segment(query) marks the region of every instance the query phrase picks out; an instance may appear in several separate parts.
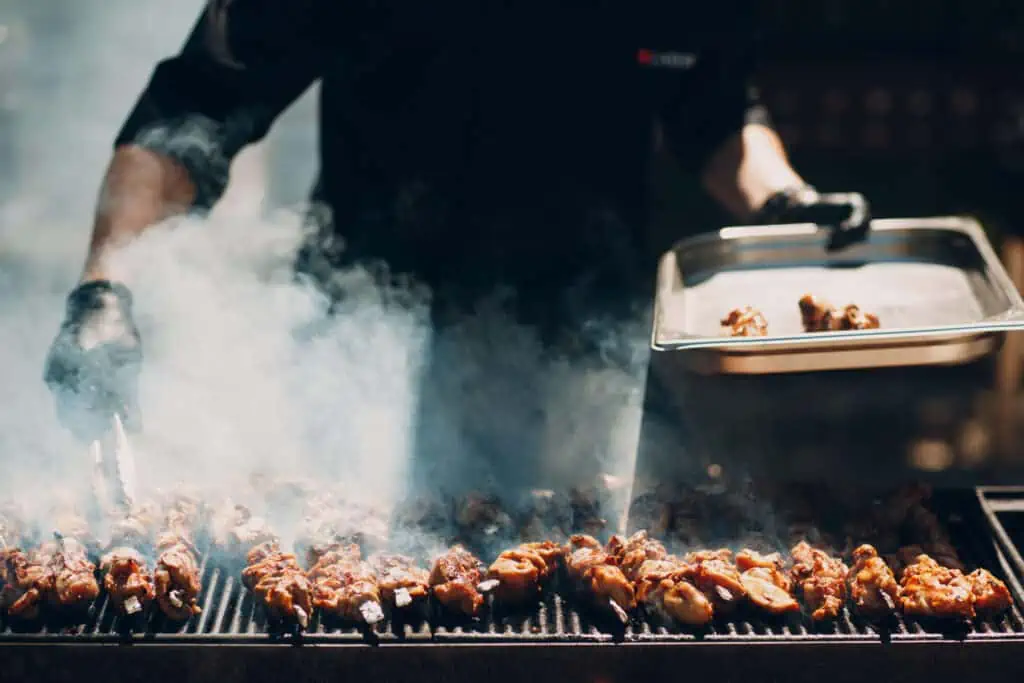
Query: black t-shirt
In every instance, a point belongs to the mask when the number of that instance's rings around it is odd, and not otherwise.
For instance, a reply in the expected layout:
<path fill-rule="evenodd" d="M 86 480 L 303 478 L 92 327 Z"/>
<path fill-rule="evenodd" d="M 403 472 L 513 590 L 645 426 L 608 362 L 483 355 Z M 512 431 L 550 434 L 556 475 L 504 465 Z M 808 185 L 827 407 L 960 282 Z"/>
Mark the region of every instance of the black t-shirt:
<path fill-rule="evenodd" d="M 321 173 L 316 195 L 332 209 L 333 229 L 343 236 L 347 257 L 383 259 L 399 272 L 412 272 L 434 284 L 455 279 L 480 285 L 567 282 L 586 272 L 623 273 L 653 268 L 653 264 L 637 264 L 638 244 L 643 226 L 647 161 L 659 134 L 685 168 L 698 170 L 715 148 L 749 121 L 765 119 L 748 82 L 753 37 L 746 3 L 730 0 L 696 4 L 666 0 L 494 0 L 419 2 L 396 0 L 212 0 L 180 54 L 160 63 L 116 142 L 145 145 L 182 161 L 200 190 L 199 204 L 211 204 L 223 190 L 231 158 L 243 147 L 264 137 L 275 118 L 317 79 L 321 79 Z"/>

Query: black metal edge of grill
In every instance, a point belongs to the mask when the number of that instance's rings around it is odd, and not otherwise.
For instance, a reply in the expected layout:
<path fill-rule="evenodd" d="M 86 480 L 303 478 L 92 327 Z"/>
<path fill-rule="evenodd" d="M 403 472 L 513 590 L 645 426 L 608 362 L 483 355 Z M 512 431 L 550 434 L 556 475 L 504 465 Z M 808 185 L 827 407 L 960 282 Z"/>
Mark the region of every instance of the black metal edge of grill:
<path fill-rule="evenodd" d="M 364 670 L 387 680 L 462 679 L 475 678 L 561 680 L 635 680 L 642 675 L 661 675 L 680 668 L 713 672 L 716 678 L 777 677 L 789 681 L 820 680 L 824 670 L 829 678 L 860 680 L 871 670 L 886 680 L 965 676 L 973 680 L 1022 680 L 1024 665 L 1023 566 L 1006 554 L 1014 546 L 983 492 L 945 492 L 939 510 L 956 547 L 968 564 L 985 566 L 1007 581 L 1018 604 L 1009 614 L 963 631 L 942 632 L 918 623 L 899 620 L 889 632 L 879 633 L 845 615 L 833 626 L 813 629 L 806 622 L 768 623 L 754 620 L 717 624 L 709 633 L 697 634 L 636 622 L 617 633 L 554 594 L 533 614 L 504 620 L 488 616 L 475 625 L 407 626 L 394 634 L 384 625 L 370 635 L 355 629 L 331 629 L 314 620 L 306 634 L 270 634 L 262 616 L 233 573 L 204 565 L 203 613 L 180 627 L 168 627 L 155 617 L 142 633 L 118 633 L 117 622 L 102 603 L 81 633 L 0 631 L 0 680 L 71 680 L 71 671 L 117 676 L 118 680 L 179 678 L 201 672 L 201 680 L 321 680 L 343 669 Z M 1024 489 L 1019 498 L 1024 512 Z"/>

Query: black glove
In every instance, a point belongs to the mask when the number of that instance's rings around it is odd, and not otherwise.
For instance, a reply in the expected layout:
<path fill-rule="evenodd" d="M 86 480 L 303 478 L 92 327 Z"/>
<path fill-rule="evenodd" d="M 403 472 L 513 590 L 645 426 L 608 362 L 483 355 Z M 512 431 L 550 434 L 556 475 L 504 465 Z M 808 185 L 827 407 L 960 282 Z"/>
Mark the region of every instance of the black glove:
<path fill-rule="evenodd" d="M 814 223 L 831 231 L 828 250 L 839 250 L 866 239 L 870 226 L 870 208 L 865 198 L 860 193 L 841 193 L 819 194 L 811 185 L 779 191 L 772 195 L 755 215 L 753 220 L 754 224 Z"/>
<path fill-rule="evenodd" d="M 124 285 L 102 280 L 81 285 L 68 295 L 65 319 L 50 349 L 45 366 L 45 381 L 55 396 L 58 415 L 64 425 L 80 438 L 87 440 L 98 438 L 108 429 L 114 414 L 120 415 L 127 429 L 134 431 L 140 427 L 140 418 L 136 402 L 138 379 L 142 356 L 139 334 L 132 317 L 132 295 Z"/>

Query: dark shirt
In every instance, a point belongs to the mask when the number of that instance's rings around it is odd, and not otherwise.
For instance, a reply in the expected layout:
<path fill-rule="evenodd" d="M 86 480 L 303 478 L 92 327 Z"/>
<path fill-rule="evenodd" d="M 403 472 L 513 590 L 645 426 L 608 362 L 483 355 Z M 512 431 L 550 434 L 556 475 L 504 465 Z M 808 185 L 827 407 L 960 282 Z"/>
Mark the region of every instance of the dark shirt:
<path fill-rule="evenodd" d="M 332 209 L 332 229 L 344 236 L 345 258 L 386 260 L 395 271 L 413 273 L 434 285 L 454 280 L 485 288 L 503 282 L 521 287 L 563 285 L 587 273 L 613 274 L 615 283 L 654 267 L 637 260 L 645 221 L 646 172 L 658 129 L 684 169 L 698 171 L 716 147 L 747 122 L 766 118 L 748 84 L 753 40 L 746 3 L 730 0 L 696 4 L 673 0 L 495 0 L 419 2 L 396 0 L 213 0 L 179 55 L 161 62 L 116 141 L 147 146 L 178 159 L 189 171 L 205 207 L 222 193 L 230 162 L 243 146 L 262 139 L 277 116 L 317 79 L 321 80 L 320 178 L 315 196 Z"/>

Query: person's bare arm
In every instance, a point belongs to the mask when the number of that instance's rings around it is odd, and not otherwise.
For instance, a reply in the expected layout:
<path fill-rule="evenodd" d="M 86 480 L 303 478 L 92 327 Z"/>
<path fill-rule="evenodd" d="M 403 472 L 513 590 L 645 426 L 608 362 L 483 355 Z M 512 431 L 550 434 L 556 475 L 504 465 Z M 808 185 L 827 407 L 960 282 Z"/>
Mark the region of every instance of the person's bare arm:
<path fill-rule="evenodd" d="M 186 169 L 171 158 L 137 145 L 122 145 L 116 149 L 101 188 L 90 244 L 81 281 L 118 280 L 117 273 L 111 272 L 107 257 L 112 250 L 129 242 L 150 227 L 173 215 L 181 213 L 192 205 L 196 196 L 195 187 Z"/>
<path fill-rule="evenodd" d="M 703 169 L 701 180 L 706 191 L 733 216 L 740 220 L 750 219 L 772 195 L 787 189 L 803 187 L 807 184 L 791 166 L 781 140 L 775 131 L 764 125 L 756 123 L 744 126 L 740 132 L 729 137 L 713 154 Z"/>

